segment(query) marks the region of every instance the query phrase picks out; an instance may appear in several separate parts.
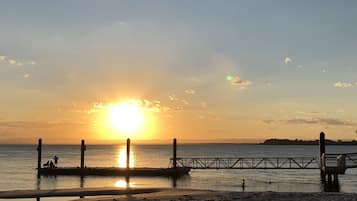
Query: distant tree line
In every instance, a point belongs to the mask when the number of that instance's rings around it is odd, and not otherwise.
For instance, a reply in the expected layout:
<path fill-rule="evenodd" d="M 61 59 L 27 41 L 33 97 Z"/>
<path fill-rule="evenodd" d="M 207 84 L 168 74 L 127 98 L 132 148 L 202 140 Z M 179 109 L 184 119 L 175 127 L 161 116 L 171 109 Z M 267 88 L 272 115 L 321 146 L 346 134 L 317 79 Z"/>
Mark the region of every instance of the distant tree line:
<path fill-rule="evenodd" d="M 297 139 L 293 140 L 289 139 L 283 139 L 271 138 L 273 139 L 268 139 L 261 143 L 259 144 L 268 145 L 317 145 L 319 144 L 319 140 L 305 140 Z M 356 140 L 348 141 L 336 140 L 338 141 L 330 140 L 326 139 L 325 142 L 328 145 L 357 145 L 357 141 Z"/>

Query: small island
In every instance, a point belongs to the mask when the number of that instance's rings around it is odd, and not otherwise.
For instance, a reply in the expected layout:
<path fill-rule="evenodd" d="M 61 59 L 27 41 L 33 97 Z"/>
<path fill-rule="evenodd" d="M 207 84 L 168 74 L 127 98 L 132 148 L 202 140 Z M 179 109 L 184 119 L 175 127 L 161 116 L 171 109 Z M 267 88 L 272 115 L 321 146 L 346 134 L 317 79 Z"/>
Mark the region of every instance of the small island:
<path fill-rule="evenodd" d="M 273 139 L 268 139 L 261 143 L 259 144 L 264 145 L 318 145 L 320 141 L 316 140 L 305 140 L 297 139 L 293 140 L 289 139 L 283 139 L 271 138 Z M 328 145 L 357 145 L 357 141 L 356 140 L 348 141 L 336 140 L 338 141 L 330 140 L 326 139 L 325 143 Z"/>

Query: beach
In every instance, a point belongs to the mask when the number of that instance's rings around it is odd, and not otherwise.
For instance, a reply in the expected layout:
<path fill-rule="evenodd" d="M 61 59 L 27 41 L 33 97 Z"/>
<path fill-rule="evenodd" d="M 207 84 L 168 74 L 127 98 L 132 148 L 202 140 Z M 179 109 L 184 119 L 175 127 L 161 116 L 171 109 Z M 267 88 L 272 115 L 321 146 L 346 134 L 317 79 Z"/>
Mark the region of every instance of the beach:
<path fill-rule="evenodd" d="M 178 190 L 175 189 L 171 190 L 168 189 L 157 192 L 131 195 L 109 196 L 86 198 L 71 200 L 74 201 L 127 201 L 125 200 L 136 201 L 226 201 L 230 200 L 243 201 L 267 201 L 271 200 L 282 201 L 352 201 L 357 200 L 357 194 L 345 193 L 311 193 L 289 192 L 240 192 L 218 191 L 194 190 L 184 190 L 186 189 Z"/>
<path fill-rule="evenodd" d="M 0 194 L 0 199 L 29 198 L 35 198 L 38 196 L 42 198 L 51 197 L 55 200 L 60 197 L 64 198 L 67 197 L 69 198 L 64 200 L 77 201 L 227 201 L 231 200 L 240 201 L 265 201 L 269 200 L 284 201 L 352 201 L 357 200 L 357 194 L 349 193 L 315 193 L 293 192 L 274 192 L 270 191 L 264 192 L 245 192 L 223 191 L 202 190 L 163 188 L 126 189 L 110 188 L 76 188 L 74 189 L 39 190 L 1 191 Z M 81 198 L 77 198 L 73 199 L 73 197 L 83 197 Z"/>

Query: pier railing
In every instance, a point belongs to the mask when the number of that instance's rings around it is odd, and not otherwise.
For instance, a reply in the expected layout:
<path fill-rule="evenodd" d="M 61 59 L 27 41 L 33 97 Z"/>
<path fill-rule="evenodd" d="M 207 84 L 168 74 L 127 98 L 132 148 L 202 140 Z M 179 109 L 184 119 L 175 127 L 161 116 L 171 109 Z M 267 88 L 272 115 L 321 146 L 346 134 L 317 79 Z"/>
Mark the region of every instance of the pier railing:
<path fill-rule="evenodd" d="M 330 153 L 328 154 L 323 154 L 321 157 L 321 163 L 322 167 L 321 168 L 325 171 L 329 169 L 335 169 L 335 171 L 336 171 L 343 174 L 347 168 L 357 168 L 357 153 L 348 153 L 338 154 Z"/>
<path fill-rule="evenodd" d="M 254 157 L 239 157 L 235 158 L 177 158 L 176 163 L 178 167 L 188 167 L 194 169 L 319 169 L 319 159 L 315 157 L 260 157 L 262 158 Z M 173 161 L 171 158 L 171 165 Z"/>

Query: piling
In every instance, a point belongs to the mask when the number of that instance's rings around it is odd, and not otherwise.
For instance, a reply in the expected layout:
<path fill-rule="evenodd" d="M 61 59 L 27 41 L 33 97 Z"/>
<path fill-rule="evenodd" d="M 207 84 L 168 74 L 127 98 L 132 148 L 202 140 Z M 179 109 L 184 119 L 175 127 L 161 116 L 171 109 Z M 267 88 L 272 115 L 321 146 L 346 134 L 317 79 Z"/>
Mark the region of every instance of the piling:
<path fill-rule="evenodd" d="M 176 170 L 177 166 L 177 141 L 175 137 L 173 140 L 173 168 L 175 168 Z"/>
<path fill-rule="evenodd" d="M 41 165 L 42 161 L 41 163 L 42 155 L 42 141 L 41 137 L 38 141 L 38 145 L 37 149 L 38 155 L 37 172 L 37 178 L 40 178 L 40 173 Z"/>
<path fill-rule="evenodd" d="M 323 169 L 323 164 L 324 166 L 323 162 L 322 157 L 325 153 L 326 149 L 325 151 L 325 136 L 324 132 L 321 132 L 320 135 L 319 145 L 320 151 L 320 173 L 321 181 L 325 181 L 326 177 L 325 171 Z"/>
<path fill-rule="evenodd" d="M 86 149 L 85 140 L 82 139 L 81 142 L 81 157 L 80 168 L 82 168 L 82 170 L 85 166 L 85 156 L 84 154 Z"/>
<path fill-rule="evenodd" d="M 129 139 L 128 137 L 127 142 L 126 149 L 127 147 L 126 152 L 126 168 L 129 169 L 130 167 L 130 137 Z"/>

